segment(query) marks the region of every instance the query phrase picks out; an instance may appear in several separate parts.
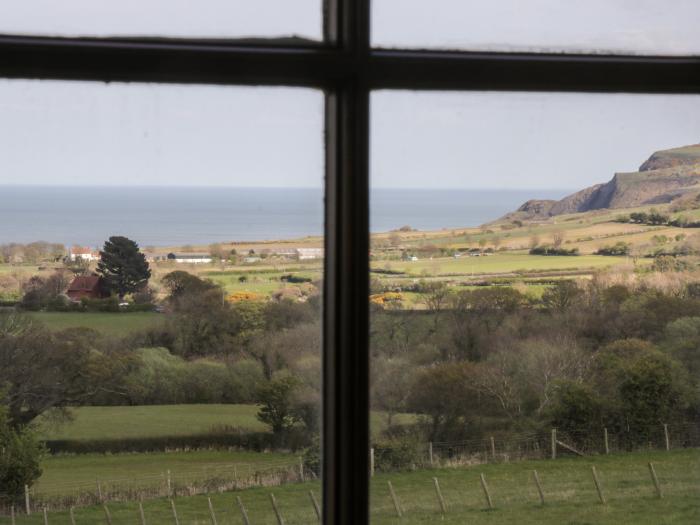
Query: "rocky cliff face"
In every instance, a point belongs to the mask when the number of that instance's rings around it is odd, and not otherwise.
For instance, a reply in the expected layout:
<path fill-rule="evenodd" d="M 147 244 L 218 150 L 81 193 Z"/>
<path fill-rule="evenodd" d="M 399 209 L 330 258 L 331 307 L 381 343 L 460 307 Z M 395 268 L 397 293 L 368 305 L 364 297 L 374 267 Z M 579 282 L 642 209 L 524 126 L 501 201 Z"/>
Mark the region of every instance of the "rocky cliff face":
<path fill-rule="evenodd" d="M 700 144 L 656 152 L 641 165 L 639 172 L 625 173 L 616 173 L 609 182 L 592 186 L 570 195 L 558 201 L 548 200 L 529 200 L 517 210 L 505 216 L 503 220 L 536 220 L 558 215 L 603 209 L 626 208 L 654 204 L 667 203 L 682 197 L 690 192 L 700 192 Z"/>

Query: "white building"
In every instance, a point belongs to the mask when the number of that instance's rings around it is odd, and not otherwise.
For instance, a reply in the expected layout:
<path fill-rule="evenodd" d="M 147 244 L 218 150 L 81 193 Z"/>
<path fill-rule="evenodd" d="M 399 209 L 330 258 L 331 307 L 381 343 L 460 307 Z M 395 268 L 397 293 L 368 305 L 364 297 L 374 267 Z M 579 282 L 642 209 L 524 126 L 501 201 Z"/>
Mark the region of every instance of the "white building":
<path fill-rule="evenodd" d="M 91 262 L 96 261 L 100 259 L 99 252 L 94 251 L 87 247 L 77 246 L 73 246 L 70 250 L 69 257 L 71 261 L 82 260 Z"/>
<path fill-rule="evenodd" d="M 297 248 L 297 253 L 299 260 L 306 260 L 323 258 L 324 253 L 323 248 Z"/>
<path fill-rule="evenodd" d="M 199 254 L 176 254 L 172 253 L 167 255 L 167 259 L 171 261 L 182 264 L 209 264 L 213 262 L 213 258 L 209 255 Z"/>

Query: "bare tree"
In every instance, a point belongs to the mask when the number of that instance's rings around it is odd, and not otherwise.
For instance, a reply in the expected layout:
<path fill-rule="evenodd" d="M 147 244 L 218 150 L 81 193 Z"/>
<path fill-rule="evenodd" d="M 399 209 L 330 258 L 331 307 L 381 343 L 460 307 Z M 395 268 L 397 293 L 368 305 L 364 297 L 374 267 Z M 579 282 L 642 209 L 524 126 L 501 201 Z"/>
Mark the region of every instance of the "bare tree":
<path fill-rule="evenodd" d="M 565 238 L 565 233 L 561 230 L 555 230 L 552 234 L 552 240 L 554 248 L 559 249 L 563 243 L 563 242 Z"/>

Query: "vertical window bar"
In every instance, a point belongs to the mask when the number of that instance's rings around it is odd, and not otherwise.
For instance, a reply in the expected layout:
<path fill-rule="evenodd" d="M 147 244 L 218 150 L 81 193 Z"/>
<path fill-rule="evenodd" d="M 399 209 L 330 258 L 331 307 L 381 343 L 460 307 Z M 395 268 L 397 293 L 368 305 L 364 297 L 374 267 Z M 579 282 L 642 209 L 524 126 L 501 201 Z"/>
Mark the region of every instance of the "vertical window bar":
<path fill-rule="evenodd" d="M 342 54 L 352 56 L 356 66 L 334 87 L 327 91 L 326 120 L 326 244 L 324 291 L 324 343 L 323 432 L 322 438 L 324 499 L 323 522 L 328 525 L 364 524 L 369 522 L 369 486 L 368 463 L 369 421 L 369 304 L 369 94 L 365 77 L 369 50 L 369 0 L 327 0 L 326 5 L 326 33 Z"/>

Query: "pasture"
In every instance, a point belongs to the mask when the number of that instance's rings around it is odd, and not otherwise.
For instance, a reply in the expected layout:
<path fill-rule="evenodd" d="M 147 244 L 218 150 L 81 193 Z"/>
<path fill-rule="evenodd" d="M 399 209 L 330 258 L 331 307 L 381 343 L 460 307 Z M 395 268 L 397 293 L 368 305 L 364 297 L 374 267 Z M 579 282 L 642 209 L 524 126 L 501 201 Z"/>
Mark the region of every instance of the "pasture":
<path fill-rule="evenodd" d="M 164 315 L 152 312 L 130 312 L 114 313 L 92 312 L 29 312 L 28 315 L 47 326 L 51 330 L 59 331 L 64 329 L 81 327 L 93 329 L 106 335 L 121 336 L 148 328 L 162 321 Z"/>
<path fill-rule="evenodd" d="M 700 516 L 700 450 L 690 449 L 667 452 L 631 453 L 618 455 L 467 466 L 375 475 L 371 485 L 371 522 L 378 525 L 435 523 L 487 525 L 492 524 L 639 524 L 644 525 L 697 523 Z M 242 523 L 235 497 L 239 496 L 247 510 L 251 523 L 273 525 L 277 523 L 270 501 L 270 493 L 274 493 L 281 514 L 288 525 L 317 523 L 309 494 L 311 489 L 320 500 L 320 486 L 317 481 L 220 493 L 210 495 L 217 522 L 222 525 Z M 212 523 L 206 496 L 174 498 L 180 523 Z M 146 520 L 149 525 L 170 524 L 174 522 L 169 501 L 165 498 L 143 502 Z M 138 503 L 107 502 L 113 524 L 138 523 Z M 76 523 L 80 525 L 105 522 L 104 511 L 100 506 L 75 509 Z M 656 497 L 647 465 L 650 461 L 654 463 L 664 498 Z M 597 469 L 606 503 L 600 503 L 591 474 L 592 465 Z M 48 513 L 50 525 L 69 523 L 68 512 Z M 489 511 L 480 482 L 482 473 L 488 484 L 494 508 Z M 29 517 L 18 516 L 18 525 L 43 524 L 41 513 Z M 388 490 L 387 481 L 392 482 L 403 517 L 398 518 Z M 542 486 L 545 504 L 541 505 L 532 475 L 532 470 L 537 470 Z M 447 512 L 441 513 L 433 481 L 434 477 L 438 479 Z M 9 517 L 0 522 L 9 525 Z"/>

